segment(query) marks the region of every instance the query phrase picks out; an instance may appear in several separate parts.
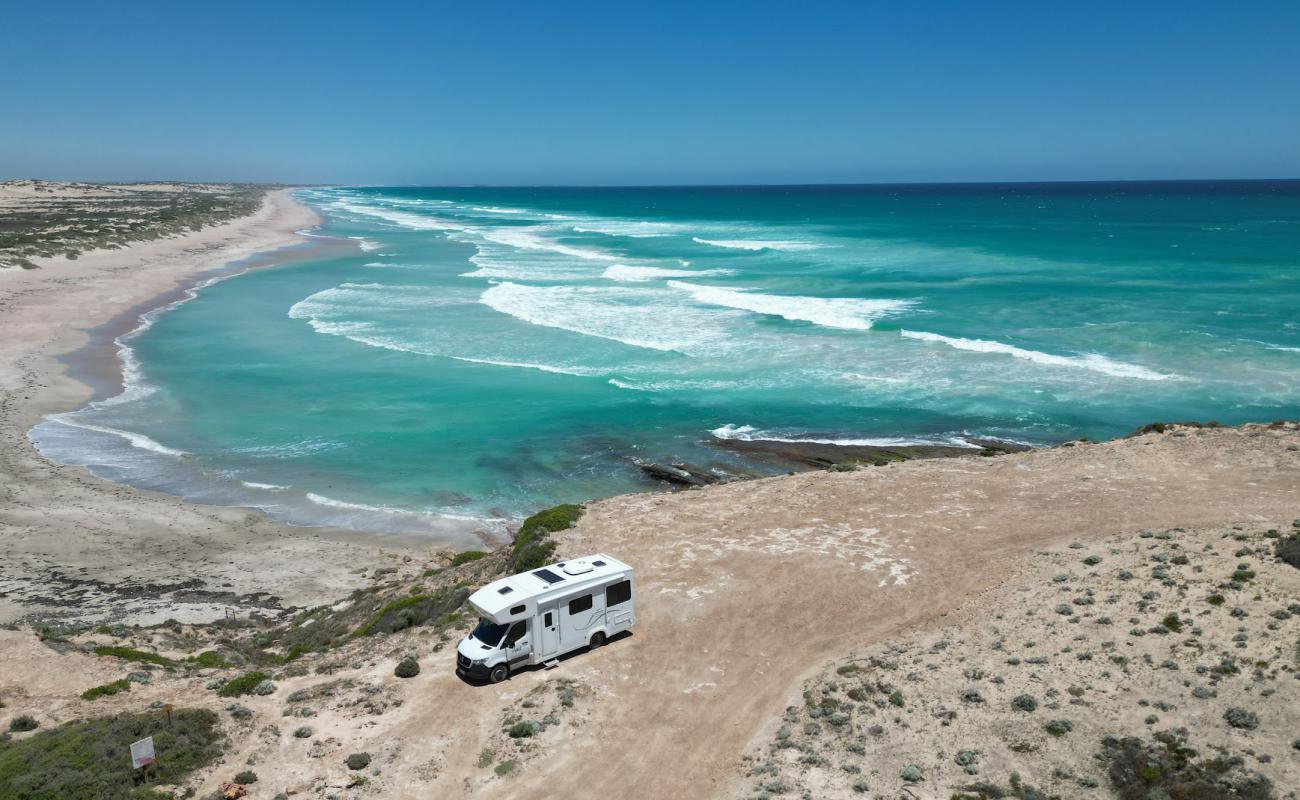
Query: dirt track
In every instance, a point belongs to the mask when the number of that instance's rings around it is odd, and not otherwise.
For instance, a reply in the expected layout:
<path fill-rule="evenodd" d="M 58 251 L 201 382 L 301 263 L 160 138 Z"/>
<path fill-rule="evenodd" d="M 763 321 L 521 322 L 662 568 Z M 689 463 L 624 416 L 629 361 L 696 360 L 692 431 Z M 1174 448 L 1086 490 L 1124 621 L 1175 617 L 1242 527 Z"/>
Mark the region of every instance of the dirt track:
<path fill-rule="evenodd" d="M 1253 427 L 1160 435 L 995 458 L 915 462 L 848 473 L 817 473 L 666 495 L 631 495 L 594 503 L 579 526 L 562 537 L 564 555 L 606 550 L 637 567 L 639 623 L 634 636 L 564 662 L 559 670 L 526 672 L 497 687 L 469 687 L 452 676 L 449 653 L 436 655 L 407 690 L 407 705 L 376 740 L 403 740 L 401 760 L 385 770 L 411 776 L 418 765 L 437 761 L 437 796 L 469 793 L 506 797 L 713 797 L 728 794 L 743 751 L 759 728 L 797 700 L 802 680 L 831 658 L 933 619 L 1014 574 L 1027 552 L 1139 530 L 1289 520 L 1300 506 L 1300 432 Z M 561 675 L 590 684 L 594 694 L 590 716 L 502 780 L 473 764 L 486 741 L 499 734 L 503 709 L 538 684 Z M 428 796 L 429 784 L 400 780 L 405 796 Z"/>

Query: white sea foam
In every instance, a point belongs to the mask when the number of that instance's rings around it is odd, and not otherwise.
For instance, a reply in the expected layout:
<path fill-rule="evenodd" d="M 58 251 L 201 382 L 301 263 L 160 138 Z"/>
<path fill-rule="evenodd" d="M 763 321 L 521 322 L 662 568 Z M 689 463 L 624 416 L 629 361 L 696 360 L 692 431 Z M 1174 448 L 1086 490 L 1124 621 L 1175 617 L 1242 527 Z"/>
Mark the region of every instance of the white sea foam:
<path fill-rule="evenodd" d="M 1158 372 L 1138 365 L 1117 361 L 1095 353 L 1072 356 L 1062 356 L 1025 349 L 997 341 L 952 337 L 926 332 L 902 330 L 901 335 L 905 338 L 946 345 L 961 350 L 983 353 L 1006 355 L 1044 365 L 1076 369 L 1084 369 L 1115 377 L 1154 381 L 1166 380 L 1177 376 Z"/>
<path fill-rule="evenodd" d="M 601 277 L 610 280 L 629 282 L 644 282 L 660 279 L 683 277 L 718 276 L 734 274 L 734 270 L 724 269 L 695 270 L 637 266 L 614 264 L 604 270 Z"/>
<path fill-rule="evenodd" d="M 380 243 L 358 236 L 353 236 L 349 238 L 357 241 L 361 250 L 368 252 L 375 251 L 382 247 Z"/>
<path fill-rule="evenodd" d="M 263 483 L 240 480 L 240 483 L 249 488 L 261 490 L 274 491 L 281 491 L 289 489 L 290 487 L 274 484 Z"/>
<path fill-rule="evenodd" d="M 772 441 L 790 443 L 802 443 L 847 446 L 876 446 L 887 447 L 929 445 L 939 445 L 978 449 L 978 445 L 974 445 L 960 437 L 905 438 L 899 437 L 872 437 L 868 438 L 846 437 L 821 437 L 810 435 L 796 435 L 758 430 L 753 426 L 728 424 L 710 431 L 716 438 L 727 440 L 754 441 Z"/>
<path fill-rule="evenodd" d="M 786 251 L 799 251 L 817 249 L 822 246 L 812 242 L 791 240 L 707 239 L 693 236 L 693 242 L 723 248 L 744 250 L 757 252 L 765 250 Z"/>
<path fill-rule="evenodd" d="M 585 219 L 571 225 L 573 231 L 583 233 L 595 233 L 612 236 L 619 236 L 633 238 L 650 238 L 674 235 L 682 231 L 685 226 L 679 224 L 647 221 L 612 219 Z"/>
<path fill-rule="evenodd" d="M 67 415 L 56 415 L 48 417 L 50 421 L 69 426 L 111 435 L 124 439 L 133 447 L 158 454 L 179 457 L 187 455 L 185 451 L 168 447 L 145 435 L 129 431 L 84 422 L 71 418 Z"/>
<path fill-rule="evenodd" d="M 480 212 L 517 215 L 518 214 L 526 214 L 530 212 L 525 209 L 490 206 L 473 206 L 471 210 Z"/>
<path fill-rule="evenodd" d="M 915 304 L 910 300 L 879 300 L 851 298 L 828 298 L 770 295 L 744 290 L 694 284 L 678 281 L 668 281 L 669 286 L 689 293 L 697 302 L 750 311 L 756 313 L 779 316 L 789 320 L 810 322 L 821 326 L 845 329 L 866 330 L 871 328 L 872 322 L 884 316 L 902 311 Z"/>
<path fill-rule="evenodd" d="M 418 230 L 459 231 L 470 230 L 469 226 L 420 214 L 341 201 L 336 201 L 333 206 L 348 212 L 378 218 L 405 228 Z"/>
<path fill-rule="evenodd" d="M 543 227 L 502 227 L 477 232 L 484 239 L 518 249 L 552 252 L 585 260 L 602 261 L 613 261 L 617 258 L 610 254 L 595 250 L 567 245 L 547 239 L 543 235 L 551 229 Z"/>
<path fill-rule="evenodd" d="M 578 286 L 555 286 L 543 287 L 501 282 L 484 291 L 479 301 L 492 309 L 532 324 L 615 341 L 632 346 L 656 350 L 687 353 L 709 349 L 723 336 L 718 323 L 726 321 L 717 314 L 706 314 L 671 301 L 672 295 L 661 290 Z"/>
<path fill-rule="evenodd" d="M 602 374 L 603 370 L 592 368 L 569 366 L 560 366 L 537 363 L 515 362 L 452 355 L 447 357 L 457 361 L 510 368 L 520 368 L 537 370 L 550 373 L 589 377 Z"/>

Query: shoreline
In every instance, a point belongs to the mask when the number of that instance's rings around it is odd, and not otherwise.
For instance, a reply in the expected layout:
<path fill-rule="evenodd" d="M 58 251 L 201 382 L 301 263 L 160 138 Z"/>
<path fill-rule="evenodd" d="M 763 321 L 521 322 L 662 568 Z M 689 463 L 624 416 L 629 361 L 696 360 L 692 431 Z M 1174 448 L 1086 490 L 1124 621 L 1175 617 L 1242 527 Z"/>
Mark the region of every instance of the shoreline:
<path fill-rule="evenodd" d="M 120 391 L 125 381 L 117 340 L 140 327 L 142 317 L 181 299 L 203 282 L 290 260 L 306 242 L 300 231 L 318 224 L 318 216 L 284 189 L 268 192 L 256 214 L 178 237 L 148 241 L 121 249 L 86 252 L 76 259 L 44 258 L 37 269 L 0 274 L 0 319 L 11 334 L 0 346 L 0 601 L 0 623 L 37 615 L 134 621 L 152 620 L 165 609 L 168 616 L 207 620 L 225 613 L 219 606 L 269 610 L 331 599 L 365 583 L 362 564 L 428 553 L 434 543 L 416 537 L 328 528 L 306 528 L 275 522 L 253 508 L 206 506 L 99 478 L 86 469 L 47 461 L 36 450 L 27 433 L 48 415 L 71 411 Z M 278 596 L 265 595 L 265 588 L 275 586 Z M 173 593 L 182 591 L 191 599 L 179 600 Z"/>

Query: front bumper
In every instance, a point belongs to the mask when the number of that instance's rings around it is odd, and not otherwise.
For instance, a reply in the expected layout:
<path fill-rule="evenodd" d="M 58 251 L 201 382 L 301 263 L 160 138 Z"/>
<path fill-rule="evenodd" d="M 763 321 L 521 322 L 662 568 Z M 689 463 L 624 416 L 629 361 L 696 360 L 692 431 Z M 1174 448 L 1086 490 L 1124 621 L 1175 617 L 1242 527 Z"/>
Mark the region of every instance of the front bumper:
<path fill-rule="evenodd" d="M 458 653 L 456 669 L 457 673 L 479 680 L 487 680 L 491 668 L 483 664 L 475 664 L 467 657 Z"/>

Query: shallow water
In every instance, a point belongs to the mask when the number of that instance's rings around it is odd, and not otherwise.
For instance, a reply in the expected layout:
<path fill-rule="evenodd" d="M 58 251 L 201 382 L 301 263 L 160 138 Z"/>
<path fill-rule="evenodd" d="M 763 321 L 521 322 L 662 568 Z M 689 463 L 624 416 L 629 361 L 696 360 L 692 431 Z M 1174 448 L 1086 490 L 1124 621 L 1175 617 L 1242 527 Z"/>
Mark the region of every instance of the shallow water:
<path fill-rule="evenodd" d="M 32 434 L 44 453 L 114 478 L 210 502 L 260 506 L 290 521 L 451 535 L 468 527 L 494 526 L 541 506 L 647 487 L 631 458 L 681 458 L 734 470 L 750 467 L 703 444 L 713 435 L 825 440 L 960 441 L 962 436 L 996 436 L 1034 443 L 1118 435 L 1155 419 L 1217 419 L 1226 423 L 1300 416 L 1300 182 L 639 189 L 330 189 L 299 192 L 326 217 L 319 234 L 356 240 L 355 250 L 249 273 L 206 287 L 123 342 L 132 365 L 127 393 L 41 425 Z"/>

